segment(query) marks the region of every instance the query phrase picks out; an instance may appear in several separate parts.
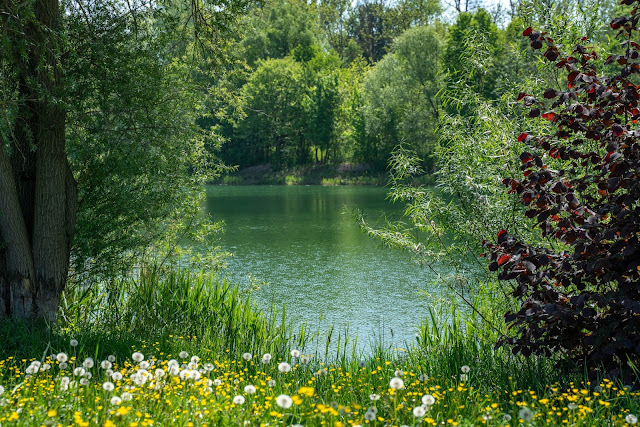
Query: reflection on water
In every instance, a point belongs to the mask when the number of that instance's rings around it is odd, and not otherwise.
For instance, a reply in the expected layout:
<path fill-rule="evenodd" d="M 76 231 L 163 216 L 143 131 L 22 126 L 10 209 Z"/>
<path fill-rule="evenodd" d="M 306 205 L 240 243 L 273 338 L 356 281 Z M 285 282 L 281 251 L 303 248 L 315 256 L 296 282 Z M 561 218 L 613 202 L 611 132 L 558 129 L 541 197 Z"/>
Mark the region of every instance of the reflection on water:
<path fill-rule="evenodd" d="M 260 306 L 286 307 L 287 317 L 297 322 L 306 322 L 324 332 L 333 324 L 338 331 L 348 326 L 351 334 L 358 334 L 358 349 L 365 349 L 372 340 L 383 340 L 386 346 L 401 347 L 414 342 L 420 319 L 425 316 L 430 300 L 419 293 L 426 290 L 439 295 L 439 289 L 427 289 L 433 279 L 428 272 L 410 261 L 408 254 L 382 248 L 379 243 L 361 233 L 348 213 L 355 207 L 362 209 L 370 219 L 377 219 L 386 212 L 397 217 L 402 213 L 402 206 L 393 205 L 385 200 L 386 190 L 381 188 L 363 187 L 277 186 L 210 186 L 207 190 L 207 210 L 215 220 L 225 220 L 226 231 L 221 240 L 222 249 L 233 252 L 235 256 L 228 261 L 230 274 L 235 282 L 246 283 L 247 272 L 269 284 L 254 295 Z"/>

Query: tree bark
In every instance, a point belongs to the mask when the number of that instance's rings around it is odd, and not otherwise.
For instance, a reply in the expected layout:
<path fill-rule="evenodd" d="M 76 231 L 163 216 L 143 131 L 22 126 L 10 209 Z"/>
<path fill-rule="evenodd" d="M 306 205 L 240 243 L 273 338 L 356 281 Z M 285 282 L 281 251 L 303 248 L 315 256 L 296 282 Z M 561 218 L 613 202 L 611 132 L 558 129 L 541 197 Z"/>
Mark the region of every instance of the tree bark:
<path fill-rule="evenodd" d="M 62 105 L 63 83 L 61 56 L 58 36 L 60 13 L 59 0 L 36 0 L 33 4 L 33 18 L 22 25 L 30 49 L 26 59 L 15 55 L 15 66 L 19 69 L 21 105 L 9 145 L 11 158 L 5 148 L 5 140 L 0 147 L 0 279 L 0 316 L 18 318 L 54 320 L 67 278 L 77 202 L 75 181 L 71 172 L 65 150 L 65 111 Z"/>

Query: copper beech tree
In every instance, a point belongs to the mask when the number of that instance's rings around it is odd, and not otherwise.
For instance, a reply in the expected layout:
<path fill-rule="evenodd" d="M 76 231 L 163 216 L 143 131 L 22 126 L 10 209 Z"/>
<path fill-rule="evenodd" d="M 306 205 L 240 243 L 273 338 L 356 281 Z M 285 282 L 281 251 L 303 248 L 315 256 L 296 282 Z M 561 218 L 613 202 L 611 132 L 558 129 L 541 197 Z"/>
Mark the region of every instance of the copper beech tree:
<path fill-rule="evenodd" d="M 518 97 L 529 110 L 529 116 L 551 121 L 554 131 L 545 135 L 523 133 L 518 137 L 531 148 L 521 154 L 522 176 L 503 180 L 509 192 L 516 193 L 525 207 L 525 216 L 534 219 L 546 244 L 532 245 L 502 230 L 494 243 L 485 242 L 492 271 L 499 271 L 499 280 L 512 280 L 516 283 L 512 295 L 519 300 L 519 309 L 505 314 L 510 334 L 497 345 L 510 344 L 514 353 L 547 355 L 562 353 L 595 372 L 603 368 L 607 375 L 622 375 L 640 367 L 640 142 L 640 84 L 640 45 L 637 41 L 639 13 L 638 0 L 623 0 L 624 4 L 633 6 L 630 16 L 615 18 L 611 24 L 622 44 L 621 54 L 610 54 L 603 63 L 615 65 L 616 72 L 609 76 L 599 74 L 596 64 L 598 56 L 593 48 L 587 46 L 585 37 L 568 55 L 545 33 L 529 28 L 524 31 L 533 49 L 544 50 L 544 58 L 566 73 L 566 84 L 560 89 L 548 88 L 540 97 L 523 93 Z"/>

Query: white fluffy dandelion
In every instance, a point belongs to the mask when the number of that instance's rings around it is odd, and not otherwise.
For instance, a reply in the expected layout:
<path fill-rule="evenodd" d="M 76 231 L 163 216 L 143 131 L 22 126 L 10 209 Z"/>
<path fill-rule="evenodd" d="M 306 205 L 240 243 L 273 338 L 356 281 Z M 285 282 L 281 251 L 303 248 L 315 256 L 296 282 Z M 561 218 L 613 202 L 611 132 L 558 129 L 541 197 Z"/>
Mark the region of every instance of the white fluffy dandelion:
<path fill-rule="evenodd" d="M 223 382 L 219 379 L 214 379 L 213 381 L 213 385 L 217 387 L 221 385 L 222 383 Z"/>
<path fill-rule="evenodd" d="M 111 377 L 114 381 L 119 381 L 123 379 L 122 373 L 121 373 L 117 371 L 113 373 Z"/>
<path fill-rule="evenodd" d="M 141 363 L 144 359 L 144 355 L 140 352 L 134 352 L 132 355 L 132 360 L 139 363 L 140 361 Z"/>
<path fill-rule="evenodd" d="M 465 374 L 470 372 L 470 367 L 466 365 L 463 365 L 461 368 L 462 373 L 466 373 Z"/>
<path fill-rule="evenodd" d="M 296 349 L 292 349 L 294 350 L 290 350 L 292 351 L 290 352 L 291 356 L 295 358 L 300 356 L 300 351 Z"/>
<path fill-rule="evenodd" d="M 534 415 L 532 411 L 528 407 L 525 407 L 521 408 L 518 414 L 519 418 L 526 422 L 530 421 L 532 420 Z"/>
<path fill-rule="evenodd" d="M 251 395 L 256 393 L 256 387 L 253 385 L 249 384 L 244 387 L 244 392 L 247 394 Z"/>
<path fill-rule="evenodd" d="M 465 382 L 469 379 L 468 378 L 467 374 L 460 374 L 460 382 Z"/>
<path fill-rule="evenodd" d="M 413 409 L 413 415 L 418 418 L 423 417 L 426 413 L 426 411 L 424 407 L 422 406 L 418 406 Z"/>
<path fill-rule="evenodd" d="M 71 339 L 70 342 L 70 346 L 73 347 L 77 347 L 79 343 L 78 342 L 76 339 Z"/>
<path fill-rule="evenodd" d="M 291 370 L 291 365 L 290 365 L 286 362 L 281 362 L 278 366 L 278 368 L 279 372 L 284 373 L 290 372 Z"/>
<path fill-rule="evenodd" d="M 112 363 L 115 362 L 116 358 L 114 355 L 109 355 L 107 358 L 108 361 Z"/>
<path fill-rule="evenodd" d="M 369 396 L 371 401 L 375 401 L 379 400 L 381 396 L 378 394 L 372 393 L 374 394 L 370 394 L 370 396 Z"/>
<path fill-rule="evenodd" d="M 625 417 L 625 421 L 629 424 L 636 424 L 638 421 L 638 419 L 636 415 L 632 414 L 627 414 Z"/>
<path fill-rule="evenodd" d="M 121 398 L 117 396 L 113 396 L 110 400 L 110 403 L 113 405 L 120 405 L 122 403 L 122 399 Z"/>
<path fill-rule="evenodd" d="M 150 367 L 150 363 L 148 361 L 144 361 L 144 360 L 140 362 L 139 367 L 142 369 L 148 369 Z"/>
<path fill-rule="evenodd" d="M 113 383 L 108 381 L 105 381 L 102 386 L 104 390 L 109 392 L 114 390 L 115 387 Z"/>
<path fill-rule="evenodd" d="M 4 394 L 5 390 L 5 389 L 4 387 L 0 385 L 0 395 Z"/>
<path fill-rule="evenodd" d="M 240 395 L 236 395 L 233 399 L 233 403 L 236 405 L 241 405 L 245 403 L 245 399 L 244 396 Z"/>
<path fill-rule="evenodd" d="M 107 370 L 112 368 L 112 364 L 111 362 L 107 360 L 103 360 L 100 365 L 102 369 L 103 369 Z"/>
<path fill-rule="evenodd" d="M 83 367 L 87 369 L 90 369 L 94 367 L 94 359 L 90 357 L 87 357 L 83 362 Z"/>
<path fill-rule="evenodd" d="M 394 389 L 399 390 L 404 388 L 404 382 L 401 378 L 397 377 L 395 377 L 390 380 L 390 388 Z"/>
<path fill-rule="evenodd" d="M 263 364 L 267 364 L 271 361 L 272 357 L 272 355 L 268 353 L 265 353 L 262 357 L 261 361 L 262 361 Z"/>
<path fill-rule="evenodd" d="M 61 352 L 56 355 L 56 360 L 61 363 L 67 362 L 68 358 L 68 357 L 65 353 Z"/>
<path fill-rule="evenodd" d="M 300 361 L 303 365 L 306 365 L 310 363 L 311 359 L 309 356 L 303 355 L 305 356 L 301 356 Z"/>
<path fill-rule="evenodd" d="M 404 374 L 404 372 L 402 370 L 399 369 L 395 370 L 394 375 L 394 376 L 399 377 L 403 376 Z"/>
<path fill-rule="evenodd" d="M 427 406 L 431 406 L 435 404 L 435 397 L 430 394 L 427 394 L 422 397 L 422 403 Z"/>
<path fill-rule="evenodd" d="M 419 376 L 419 380 L 423 382 L 426 382 L 428 379 L 429 378 L 428 375 L 424 374 L 422 374 Z"/>
<path fill-rule="evenodd" d="M 252 357 L 251 353 L 247 353 L 249 352 L 242 354 L 242 358 L 247 361 L 249 361 L 253 358 Z"/>
<path fill-rule="evenodd" d="M 85 374 L 85 369 L 81 367 L 76 367 L 73 372 L 74 376 L 81 376 Z"/>
<path fill-rule="evenodd" d="M 271 389 L 272 388 L 276 386 L 276 381 L 272 379 L 268 381 L 268 385 Z"/>
<path fill-rule="evenodd" d="M 280 407 L 284 409 L 287 409 L 291 407 L 293 403 L 291 397 L 285 394 L 280 394 L 276 399 L 276 404 Z"/>

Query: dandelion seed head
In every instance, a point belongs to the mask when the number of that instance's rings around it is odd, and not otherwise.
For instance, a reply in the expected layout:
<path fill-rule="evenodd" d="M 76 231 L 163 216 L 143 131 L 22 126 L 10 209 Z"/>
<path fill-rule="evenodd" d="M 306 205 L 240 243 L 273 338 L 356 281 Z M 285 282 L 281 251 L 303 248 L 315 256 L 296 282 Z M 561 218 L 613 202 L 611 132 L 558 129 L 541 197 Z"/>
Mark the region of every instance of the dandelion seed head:
<path fill-rule="evenodd" d="M 413 415 L 418 418 L 423 417 L 426 413 L 426 412 L 425 408 L 421 406 L 418 406 L 413 409 Z"/>
<path fill-rule="evenodd" d="M 371 401 L 375 401 L 379 400 L 381 396 L 378 394 L 377 394 L 373 393 L 375 394 L 370 394 L 370 396 L 369 396 Z"/>
<path fill-rule="evenodd" d="M 280 407 L 284 409 L 288 409 L 292 406 L 293 402 L 291 397 L 285 394 L 280 394 L 276 399 L 276 404 Z"/>
<path fill-rule="evenodd" d="M 251 353 L 247 353 L 249 352 L 242 354 L 242 358 L 247 361 L 250 361 L 252 357 Z"/>
<path fill-rule="evenodd" d="M 132 355 L 132 360 L 139 363 L 140 361 L 141 363 L 144 359 L 144 355 L 140 352 L 134 352 Z"/>
<path fill-rule="evenodd" d="M 300 351 L 296 349 L 292 349 L 294 350 L 291 350 L 290 355 L 295 358 L 300 356 Z"/>
<path fill-rule="evenodd" d="M 114 390 L 115 387 L 113 383 L 109 381 L 105 381 L 102 386 L 104 390 L 109 392 Z"/>
<path fill-rule="evenodd" d="M 253 385 L 249 384 L 244 387 L 244 392 L 247 394 L 251 395 L 256 393 L 256 387 Z"/>
<path fill-rule="evenodd" d="M 223 382 L 219 379 L 214 379 L 213 381 L 213 385 L 217 387 L 221 385 L 222 383 Z"/>
<path fill-rule="evenodd" d="M 365 420 L 372 421 L 373 421 L 376 419 L 376 415 L 375 413 L 371 411 L 366 411 L 364 415 Z"/>
<path fill-rule="evenodd" d="M 76 367 L 73 372 L 74 376 L 80 376 L 84 375 L 85 371 L 85 369 L 81 367 Z"/>
<path fill-rule="evenodd" d="M 111 376 L 114 381 L 118 381 L 122 380 L 123 377 L 121 373 L 117 371 L 113 373 L 112 376 Z"/>
<path fill-rule="evenodd" d="M 89 380 L 86 378 L 82 378 L 79 380 L 79 384 L 83 386 L 85 386 L 89 384 Z"/>
<path fill-rule="evenodd" d="M 71 339 L 70 342 L 70 346 L 73 347 L 77 347 L 79 343 L 78 342 L 76 339 Z"/>
<path fill-rule="evenodd" d="M 241 395 L 236 395 L 233 399 L 233 403 L 236 405 L 240 405 L 244 404 L 245 400 L 245 398 Z"/>
<path fill-rule="evenodd" d="M 422 402 L 424 405 L 431 406 L 435 404 L 435 398 L 434 396 L 430 394 L 427 394 L 422 397 Z"/>
<path fill-rule="evenodd" d="M 112 363 L 115 362 L 116 358 L 114 355 L 109 355 L 107 358 L 108 361 Z"/>
<path fill-rule="evenodd" d="M 58 362 L 63 363 L 67 361 L 68 360 L 68 356 L 66 355 L 67 354 L 62 352 L 57 354 L 56 359 Z"/>
<path fill-rule="evenodd" d="M 391 379 L 390 384 L 390 388 L 394 389 L 399 390 L 404 388 L 404 382 L 401 378 L 397 377 L 395 377 Z"/>
<path fill-rule="evenodd" d="M 148 361 L 144 361 L 144 360 L 140 362 L 139 367 L 142 369 L 148 369 L 150 367 L 150 363 Z"/>
<path fill-rule="evenodd" d="M 182 351 L 179 353 L 179 357 L 183 359 L 185 359 L 189 357 L 189 355 L 187 351 Z"/>
<path fill-rule="evenodd" d="M 123 392 L 122 395 L 122 400 L 125 401 L 131 401 L 133 397 L 132 393 L 128 392 Z"/>
<path fill-rule="evenodd" d="M 108 370 L 106 369 L 111 369 L 112 365 L 112 363 L 107 360 L 103 360 L 100 365 L 102 369 Z"/>
<path fill-rule="evenodd" d="M 272 379 L 268 381 L 268 385 L 271 389 L 272 388 L 276 386 L 276 381 Z"/>
<path fill-rule="evenodd" d="M 310 364 L 311 358 L 308 356 L 305 355 L 300 357 L 300 363 L 302 363 L 304 365 Z"/>
<path fill-rule="evenodd" d="M 636 415 L 632 414 L 628 414 L 625 416 L 625 420 L 627 423 L 632 425 L 637 423 L 638 421 L 638 419 Z"/>
<path fill-rule="evenodd" d="M 394 375 L 394 376 L 399 377 L 403 376 L 404 374 L 404 372 L 402 370 L 399 369 L 395 370 Z"/>
<path fill-rule="evenodd" d="M 165 371 L 163 369 L 159 368 L 155 370 L 155 376 L 158 378 L 160 378 L 164 376 L 165 375 Z"/>
<path fill-rule="evenodd" d="M 87 357 L 83 362 L 82 364 L 84 368 L 89 369 L 93 368 L 95 363 L 94 364 L 94 359 L 90 357 Z"/>
<path fill-rule="evenodd" d="M 466 382 L 468 378 L 466 374 L 460 374 L 460 382 Z"/>
<path fill-rule="evenodd" d="M 291 365 L 290 365 L 286 362 L 281 362 L 278 366 L 278 370 L 282 373 L 286 373 L 291 371 Z"/>
<path fill-rule="evenodd" d="M 518 414 L 519 418 L 526 422 L 531 421 L 533 418 L 533 412 L 528 407 L 524 407 L 522 408 L 521 408 Z"/>
<path fill-rule="evenodd" d="M 428 379 L 428 375 L 424 374 L 422 374 L 419 376 L 419 380 L 423 382 L 426 382 Z"/>
<path fill-rule="evenodd" d="M 110 400 L 110 403 L 113 405 L 120 405 L 122 403 L 122 399 L 121 398 L 117 396 L 113 396 Z"/>
<path fill-rule="evenodd" d="M 462 373 L 466 373 L 465 374 L 470 372 L 470 367 L 466 365 L 463 365 L 461 368 Z"/>

